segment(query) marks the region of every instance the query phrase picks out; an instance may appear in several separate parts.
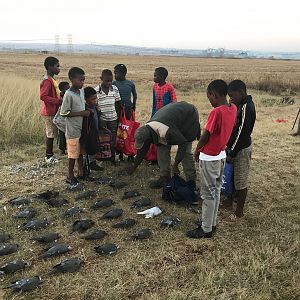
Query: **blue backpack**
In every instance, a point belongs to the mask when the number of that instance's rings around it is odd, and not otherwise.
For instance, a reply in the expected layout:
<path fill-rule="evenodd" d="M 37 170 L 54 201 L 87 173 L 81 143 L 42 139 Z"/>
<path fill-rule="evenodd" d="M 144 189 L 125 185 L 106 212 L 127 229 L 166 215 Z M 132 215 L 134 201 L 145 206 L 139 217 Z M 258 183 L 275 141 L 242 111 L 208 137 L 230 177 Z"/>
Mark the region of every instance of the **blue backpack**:
<path fill-rule="evenodd" d="M 223 179 L 223 184 L 221 189 L 221 193 L 227 197 L 231 196 L 233 194 L 234 190 L 234 173 L 233 164 L 228 162 L 225 163 Z"/>
<path fill-rule="evenodd" d="M 193 187 L 187 183 L 184 179 L 177 175 L 174 175 L 169 182 L 166 183 L 163 189 L 162 198 L 163 199 L 167 201 L 172 202 L 184 204 L 191 204 L 197 201 L 198 197 L 195 191 L 194 187 Z"/>

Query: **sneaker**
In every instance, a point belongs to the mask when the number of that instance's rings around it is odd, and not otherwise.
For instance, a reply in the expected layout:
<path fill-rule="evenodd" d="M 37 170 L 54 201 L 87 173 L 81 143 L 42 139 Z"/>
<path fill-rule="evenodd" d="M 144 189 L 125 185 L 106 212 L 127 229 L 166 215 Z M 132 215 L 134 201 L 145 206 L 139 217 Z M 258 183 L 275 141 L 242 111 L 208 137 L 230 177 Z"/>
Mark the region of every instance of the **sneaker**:
<path fill-rule="evenodd" d="M 197 220 L 193 223 L 199 227 L 203 226 L 202 225 L 202 220 Z M 217 229 L 217 226 L 212 226 L 212 233 L 215 233 Z"/>
<path fill-rule="evenodd" d="M 58 162 L 59 161 L 54 155 L 49 158 L 45 157 L 45 162 L 48 164 L 54 164 Z"/>
<path fill-rule="evenodd" d="M 71 184 L 69 185 L 73 187 L 78 185 L 79 183 L 78 179 L 76 177 L 70 178 L 72 179 L 68 178 L 66 179 L 66 183 Z"/>
<path fill-rule="evenodd" d="M 104 169 L 104 168 L 98 165 L 97 165 L 96 161 L 94 161 L 90 163 L 90 169 L 96 171 L 103 171 Z"/>
<path fill-rule="evenodd" d="M 163 188 L 166 183 L 167 182 L 171 179 L 170 178 L 169 176 L 161 176 L 156 180 L 154 180 L 150 181 L 149 187 L 152 189 L 158 189 Z"/>
<path fill-rule="evenodd" d="M 230 214 L 229 217 L 224 220 L 224 223 L 241 223 L 245 221 L 245 216 L 243 215 L 242 217 L 238 217 L 237 215 L 233 213 L 234 214 Z"/>
<path fill-rule="evenodd" d="M 200 227 L 198 227 L 194 229 L 186 232 L 186 236 L 190 238 L 198 239 L 203 238 L 212 238 L 212 230 L 211 232 L 207 232 L 207 233 L 203 231 L 204 230 Z"/>

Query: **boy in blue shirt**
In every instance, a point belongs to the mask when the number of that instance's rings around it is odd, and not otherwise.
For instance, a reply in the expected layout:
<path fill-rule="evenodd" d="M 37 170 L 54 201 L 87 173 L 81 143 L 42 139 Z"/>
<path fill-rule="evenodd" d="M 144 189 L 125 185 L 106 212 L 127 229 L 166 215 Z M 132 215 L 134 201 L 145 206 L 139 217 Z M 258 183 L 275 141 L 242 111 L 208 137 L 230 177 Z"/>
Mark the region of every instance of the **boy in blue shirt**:
<path fill-rule="evenodd" d="M 121 100 L 121 104 L 125 112 L 126 119 L 130 119 L 132 116 L 132 111 L 135 111 L 136 108 L 137 94 L 134 82 L 126 79 L 127 69 L 125 65 L 123 64 L 119 64 L 114 67 L 115 82 L 114 80 L 112 84 L 116 86 L 118 89 L 120 94 Z M 123 155 L 123 153 L 120 153 L 119 158 L 122 162 L 124 160 Z M 130 157 L 127 159 L 132 160 L 133 158 L 134 157 Z"/>

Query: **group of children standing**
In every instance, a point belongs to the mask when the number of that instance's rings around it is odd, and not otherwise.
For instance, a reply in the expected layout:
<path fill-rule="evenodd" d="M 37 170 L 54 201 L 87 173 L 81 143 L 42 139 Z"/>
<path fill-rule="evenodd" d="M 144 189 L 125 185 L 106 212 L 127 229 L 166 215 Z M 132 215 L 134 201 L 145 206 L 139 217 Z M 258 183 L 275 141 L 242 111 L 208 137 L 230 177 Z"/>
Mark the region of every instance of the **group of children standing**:
<path fill-rule="evenodd" d="M 70 68 L 68 75 L 71 85 L 67 82 L 63 82 L 57 83 L 54 77 L 59 74 L 60 70 L 59 60 L 54 57 L 46 57 L 44 64 L 47 73 L 40 85 L 40 98 L 42 101 L 42 115 L 44 118 L 46 130 L 46 155 L 45 159 L 47 163 L 52 163 L 57 162 L 57 158 L 53 155 L 53 144 L 54 140 L 58 135 L 59 147 L 62 155 L 67 149 L 69 161 L 69 170 L 67 180 L 72 186 L 78 184 L 78 179 L 88 179 L 83 169 L 83 156 L 85 152 L 82 146 L 84 140 L 82 126 L 83 118 L 92 118 L 96 124 L 96 128 L 105 127 L 111 132 L 111 149 L 112 155 L 111 162 L 115 164 L 116 151 L 115 148 L 118 123 L 121 111 L 123 111 L 127 119 L 132 118 L 132 112 L 136 110 L 137 95 L 135 84 L 131 81 L 126 79 L 127 69 L 124 64 L 119 64 L 114 67 L 114 81 L 112 71 L 108 69 L 103 70 L 100 77 L 101 81 L 95 88 L 89 87 L 82 89 L 85 78 L 85 74 L 83 70 L 77 67 Z M 176 102 L 176 95 L 173 86 L 166 81 L 168 72 L 166 68 L 161 67 L 156 69 L 154 73 L 153 104 L 152 115 L 162 107 L 172 102 Z M 66 127 L 65 132 L 57 129 L 53 122 L 54 117 L 57 113 L 59 109 L 59 115 L 66 117 Z M 89 166 L 91 170 L 103 170 L 96 162 L 95 155 L 88 155 Z M 75 160 L 78 160 L 78 176 L 74 177 L 74 171 Z M 124 157 L 123 153 L 118 153 L 120 161 L 124 161 Z M 127 160 L 132 161 L 134 157 L 130 156 Z"/>
<path fill-rule="evenodd" d="M 42 115 L 45 121 L 46 133 L 46 162 L 51 163 L 58 161 L 53 154 L 53 141 L 59 132 L 53 122 L 54 117 L 60 108 L 59 114 L 64 117 L 66 121 L 65 132 L 59 131 L 60 148 L 63 153 L 67 150 L 68 156 L 68 170 L 67 183 L 73 186 L 79 183 L 78 179 L 88 180 L 89 176 L 85 172 L 83 166 L 83 156 L 86 152 L 84 147 L 83 124 L 84 118 L 92 121 L 96 128 L 105 127 L 111 132 L 112 163 L 115 164 L 115 148 L 118 120 L 122 110 L 128 120 L 132 117 L 132 112 L 136 109 L 137 93 L 133 82 L 126 79 L 127 69 L 125 65 L 121 64 L 116 65 L 114 69 L 115 81 L 112 71 L 107 69 L 102 71 L 100 84 L 95 87 L 83 87 L 85 79 L 85 72 L 80 68 L 74 67 L 69 70 L 68 75 L 71 85 L 67 82 L 62 82 L 58 85 L 54 78 L 60 71 L 59 60 L 54 57 L 47 57 L 44 63 L 47 73 L 40 86 L 40 98 L 42 102 Z M 216 220 L 220 201 L 220 197 L 225 161 L 232 161 L 234 168 L 234 181 L 236 193 L 237 207 L 232 218 L 243 218 L 243 210 L 247 194 L 247 187 L 251 155 L 251 136 L 256 116 L 255 109 L 251 96 L 247 95 L 246 85 L 241 80 L 234 80 L 228 85 L 222 80 L 215 80 L 207 87 L 207 97 L 213 107 L 195 151 L 195 161 L 199 161 L 201 181 L 201 198 L 203 199 L 202 220 L 197 228 L 186 233 L 188 237 L 194 238 L 211 237 L 216 228 Z M 165 81 L 168 75 L 167 69 L 160 67 L 154 71 L 154 79 L 152 116 L 161 108 L 177 100 L 173 85 Z M 91 169 L 96 170 L 102 169 L 96 164 L 95 155 L 86 155 Z M 233 199 L 228 199 L 224 202 L 224 206 L 232 208 Z M 74 168 L 76 159 L 78 164 L 78 175 L 74 176 Z M 123 154 L 119 153 L 120 160 L 124 159 Z M 227 102 L 227 93 L 231 102 Z M 130 156 L 128 160 L 134 160 Z"/>

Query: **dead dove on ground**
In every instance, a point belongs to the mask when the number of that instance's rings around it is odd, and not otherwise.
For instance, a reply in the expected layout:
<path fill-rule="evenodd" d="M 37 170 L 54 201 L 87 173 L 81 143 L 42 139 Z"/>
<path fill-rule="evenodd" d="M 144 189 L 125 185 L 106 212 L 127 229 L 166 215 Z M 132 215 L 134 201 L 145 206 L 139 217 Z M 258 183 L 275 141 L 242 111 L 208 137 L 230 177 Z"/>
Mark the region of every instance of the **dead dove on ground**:
<path fill-rule="evenodd" d="M 107 232 L 103 230 L 97 229 L 88 234 L 82 237 L 83 239 L 88 240 L 96 240 L 104 238 L 107 234 Z"/>
<path fill-rule="evenodd" d="M 75 197 L 75 200 L 82 200 L 90 198 L 95 196 L 96 195 L 96 191 L 94 190 L 87 190 L 89 191 L 85 191 L 79 194 Z"/>
<path fill-rule="evenodd" d="M 58 264 L 54 266 L 52 271 L 48 274 L 66 273 L 70 273 L 75 272 L 79 270 L 83 262 L 80 258 L 69 258 L 71 259 L 67 259 Z"/>
<path fill-rule="evenodd" d="M 0 233 L 0 243 L 3 243 L 8 241 L 11 237 L 9 234 L 4 233 Z"/>
<path fill-rule="evenodd" d="M 11 205 L 18 206 L 22 206 L 30 204 L 32 201 L 31 199 L 27 197 L 24 197 L 20 196 L 22 197 L 17 197 L 12 199 L 8 201 Z"/>
<path fill-rule="evenodd" d="M 70 251 L 73 248 L 66 244 L 58 244 L 51 247 L 46 248 L 44 253 L 43 253 L 41 257 L 43 258 L 47 258 L 57 256 Z"/>
<path fill-rule="evenodd" d="M 86 210 L 87 209 L 76 207 L 72 207 L 68 209 L 63 213 L 63 217 L 66 218 L 67 218 L 80 215 L 80 214 Z"/>
<path fill-rule="evenodd" d="M 115 208 L 109 211 L 104 214 L 103 213 L 102 219 L 112 219 L 117 218 L 121 216 L 122 216 L 123 212 L 123 209 L 117 208 Z"/>
<path fill-rule="evenodd" d="M 125 229 L 130 228 L 136 224 L 136 221 L 133 219 L 129 219 L 131 218 L 127 219 L 126 219 L 118 223 L 113 225 L 112 227 L 115 228 L 121 228 Z"/>
<path fill-rule="evenodd" d="M 151 200 L 148 198 L 143 198 L 145 197 L 141 198 L 137 200 L 132 203 L 131 208 L 140 208 L 146 206 L 150 206 L 151 204 Z"/>
<path fill-rule="evenodd" d="M 32 290 L 41 284 L 41 278 L 38 276 L 36 276 L 31 278 L 25 279 L 21 279 L 11 283 L 12 284 L 6 287 L 7 289 L 9 288 L 15 291 L 16 292 L 22 291 L 23 292 L 31 291 Z"/>
<path fill-rule="evenodd" d="M 156 207 L 153 207 L 144 211 L 136 213 L 140 215 L 145 215 L 145 218 L 152 218 L 162 213 L 162 211 L 158 206 L 154 206 Z"/>
<path fill-rule="evenodd" d="M 23 224 L 17 227 L 20 228 L 27 230 L 37 230 L 39 229 L 46 228 L 49 224 L 50 223 L 46 220 L 32 220 L 28 222 Z"/>
<path fill-rule="evenodd" d="M 30 218 L 34 217 L 37 213 L 37 211 L 33 208 L 27 208 L 23 210 L 16 213 L 15 216 L 17 218 Z"/>
<path fill-rule="evenodd" d="M 48 200 L 52 198 L 58 197 L 59 196 L 59 192 L 57 191 L 47 190 L 47 191 L 39 193 L 38 196 L 40 198 L 42 198 Z"/>
<path fill-rule="evenodd" d="M 70 232 L 75 232 L 75 231 L 79 232 L 83 232 L 92 227 L 93 225 L 94 227 L 95 222 L 89 219 L 82 219 L 74 222 L 72 226 L 72 231 Z"/>
<path fill-rule="evenodd" d="M 68 200 L 67 200 L 63 198 L 50 198 L 52 199 L 44 200 L 42 201 L 46 203 L 50 206 L 53 207 L 60 207 L 69 203 Z"/>
<path fill-rule="evenodd" d="M 181 223 L 182 222 L 179 218 L 171 216 L 172 217 L 164 218 L 166 219 L 162 220 L 161 225 L 163 227 L 173 227 Z"/>
<path fill-rule="evenodd" d="M 130 191 L 125 191 L 123 196 L 122 199 L 126 199 L 140 196 L 141 195 L 137 190 L 134 190 Z"/>
<path fill-rule="evenodd" d="M 115 189 L 119 189 L 123 188 L 128 185 L 128 183 L 120 181 L 111 181 L 109 184 L 109 186 L 115 188 Z"/>
<path fill-rule="evenodd" d="M 49 243 L 57 241 L 60 237 L 60 235 L 58 233 L 54 232 L 49 232 L 51 233 L 47 233 L 39 236 L 37 236 L 30 239 L 40 243 Z"/>
<path fill-rule="evenodd" d="M 101 200 L 97 200 L 91 207 L 91 209 L 106 208 L 112 206 L 114 204 L 113 200 L 109 199 L 103 199 Z"/>
<path fill-rule="evenodd" d="M 94 250 L 99 254 L 106 255 L 110 255 L 114 254 L 118 251 L 119 247 L 117 245 L 110 243 L 106 243 L 108 244 L 105 244 L 94 247 Z"/>
<path fill-rule="evenodd" d="M 133 235 L 131 236 L 132 240 L 142 240 L 150 238 L 152 235 L 152 231 L 149 229 L 142 229 L 138 231 Z"/>
<path fill-rule="evenodd" d="M 18 250 L 18 245 L 16 244 L 0 244 L 0 256 L 2 256 L 14 253 L 15 252 Z"/>
<path fill-rule="evenodd" d="M 11 262 L 10 262 L 0 267 L 0 275 L 3 274 L 11 274 L 17 272 L 17 271 L 25 269 L 25 267 L 30 266 L 31 264 L 22 260 L 16 260 Z"/>

